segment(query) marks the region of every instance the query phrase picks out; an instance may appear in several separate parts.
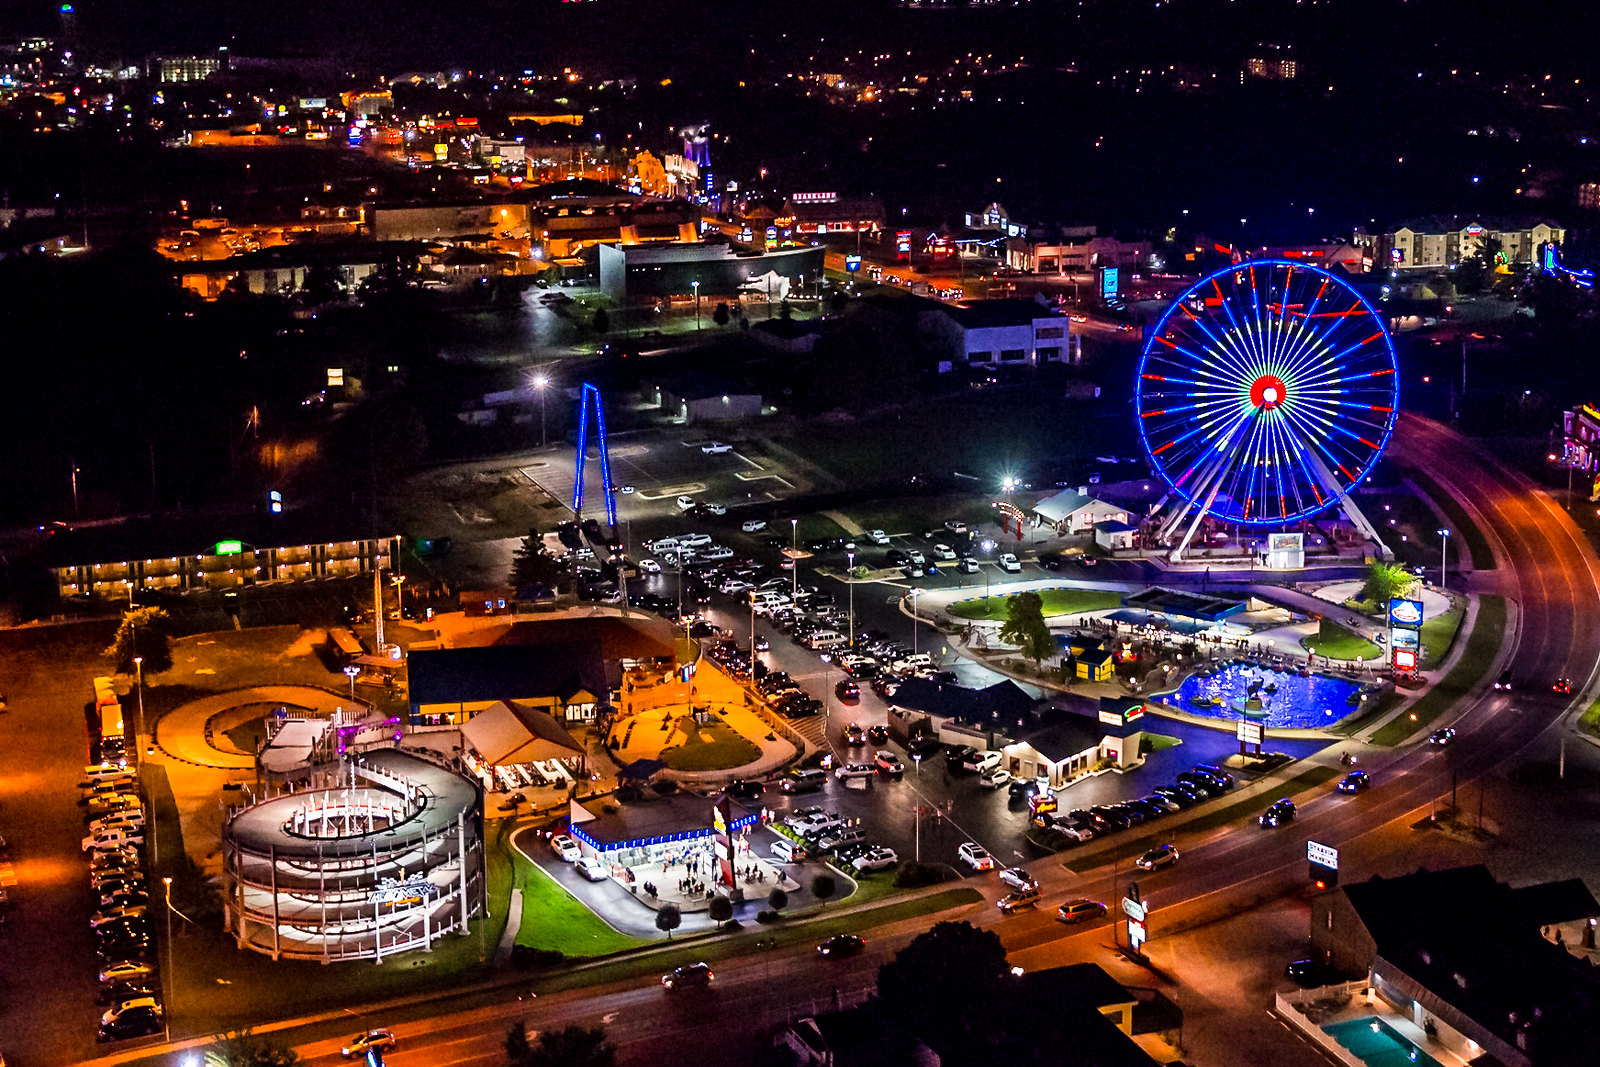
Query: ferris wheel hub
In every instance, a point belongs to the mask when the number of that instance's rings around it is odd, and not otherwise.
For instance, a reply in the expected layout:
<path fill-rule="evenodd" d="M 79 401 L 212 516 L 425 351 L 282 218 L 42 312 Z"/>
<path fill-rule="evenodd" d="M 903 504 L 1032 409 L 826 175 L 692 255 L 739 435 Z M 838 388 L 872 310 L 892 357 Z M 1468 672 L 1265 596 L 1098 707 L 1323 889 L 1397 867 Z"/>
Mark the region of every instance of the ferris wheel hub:
<path fill-rule="evenodd" d="M 1253 382 L 1250 391 L 1251 404 L 1262 411 L 1278 408 L 1287 398 L 1287 387 L 1281 378 L 1272 374 L 1263 374 Z"/>

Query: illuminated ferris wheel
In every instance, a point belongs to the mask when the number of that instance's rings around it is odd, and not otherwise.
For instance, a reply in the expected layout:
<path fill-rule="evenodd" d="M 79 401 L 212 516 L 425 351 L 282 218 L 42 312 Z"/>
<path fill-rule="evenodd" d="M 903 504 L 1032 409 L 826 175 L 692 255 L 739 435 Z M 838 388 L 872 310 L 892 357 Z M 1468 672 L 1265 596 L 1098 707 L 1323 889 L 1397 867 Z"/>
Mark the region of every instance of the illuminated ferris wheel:
<path fill-rule="evenodd" d="M 1283 260 L 1246 261 L 1212 273 L 1180 295 L 1147 336 L 1140 362 L 1135 397 L 1140 435 L 1152 467 L 1178 501 L 1160 530 L 1165 543 L 1190 515 L 1194 517 L 1174 556 L 1180 555 L 1204 517 L 1251 527 L 1286 526 L 1342 503 L 1359 525 L 1371 529 L 1346 500 L 1346 494 L 1368 476 L 1389 440 L 1398 410 L 1398 372 L 1392 339 L 1373 307 L 1346 281 L 1321 268 Z"/>

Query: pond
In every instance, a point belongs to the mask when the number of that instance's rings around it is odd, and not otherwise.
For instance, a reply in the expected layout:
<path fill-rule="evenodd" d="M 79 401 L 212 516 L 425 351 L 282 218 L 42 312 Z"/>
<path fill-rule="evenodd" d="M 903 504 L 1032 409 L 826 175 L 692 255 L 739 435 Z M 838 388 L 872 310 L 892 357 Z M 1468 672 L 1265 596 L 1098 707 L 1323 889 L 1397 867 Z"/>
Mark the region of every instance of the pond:
<path fill-rule="evenodd" d="M 1189 675 L 1176 691 L 1154 697 L 1156 701 L 1188 713 L 1235 721 L 1245 718 L 1261 722 L 1269 728 L 1319 728 L 1329 726 L 1361 707 L 1362 686 L 1354 681 L 1317 674 L 1301 675 L 1295 667 L 1277 668 L 1267 664 L 1235 663 L 1206 668 L 1210 675 Z"/>

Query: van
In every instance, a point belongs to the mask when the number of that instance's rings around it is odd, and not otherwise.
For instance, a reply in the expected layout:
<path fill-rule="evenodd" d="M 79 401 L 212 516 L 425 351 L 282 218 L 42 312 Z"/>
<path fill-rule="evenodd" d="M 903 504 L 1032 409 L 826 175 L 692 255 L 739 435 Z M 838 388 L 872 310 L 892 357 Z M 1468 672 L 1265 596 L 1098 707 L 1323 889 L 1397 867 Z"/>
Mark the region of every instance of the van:
<path fill-rule="evenodd" d="M 681 541 L 676 537 L 668 536 L 651 541 L 648 546 L 651 551 L 658 554 L 670 551 L 677 551 L 681 546 Z"/>
<path fill-rule="evenodd" d="M 847 645 L 848 641 L 845 636 L 833 630 L 823 630 L 812 634 L 805 639 L 806 646 L 815 651 L 832 651 Z"/>
<path fill-rule="evenodd" d="M 709 534 L 701 533 L 690 533 L 677 536 L 678 545 L 682 548 L 700 548 L 710 545 L 712 540 Z"/>
<path fill-rule="evenodd" d="M 824 771 L 817 769 L 795 771 L 781 781 L 780 786 L 780 792 L 791 794 L 810 792 L 822 789 L 826 783 L 827 777 Z"/>
<path fill-rule="evenodd" d="M 770 850 L 771 855 L 780 863 L 791 863 L 800 862 L 809 858 L 811 850 L 805 845 L 786 838 L 780 838 L 771 845 Z"/>

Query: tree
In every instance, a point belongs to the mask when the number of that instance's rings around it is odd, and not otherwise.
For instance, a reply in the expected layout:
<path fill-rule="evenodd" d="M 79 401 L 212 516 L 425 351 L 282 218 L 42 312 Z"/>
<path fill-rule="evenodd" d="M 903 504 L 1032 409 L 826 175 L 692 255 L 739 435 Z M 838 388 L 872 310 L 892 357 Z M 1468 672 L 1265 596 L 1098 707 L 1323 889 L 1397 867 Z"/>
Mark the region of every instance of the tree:
<path fill-rule="evenodd" d="M 1464 257 L 1458 264 L 1455 273 L 1455 283 L 1458 290 L 1464 293 L 1475 293 L 1482 290 L 1497 268 L 1502 250 L 1502 243 L 1497 239 L 1486 235 L 1480 239 L 1477 249 L 1472 255 Z"/>
<path fill-rule="evenodd" d="M 1001 641 L 1017 646 L 1024 656 L 1034 661 L 1036 665 L 1055 652 L 1054 640 L 1044 619 L 1042 597 L 1032 590 L 1012 595 L 1007 602 L 1007 619 L 999 631 Z"/>
<path fill-rule="evenodd" d="M 592 328 L 596 334 L 603 335 L 609 331 L 609 315 L 603 307 L 595 311 L 592 321 Z"/>
<path fill-rule="evenodd" d="M 111 646 L 103 654 L 111 659 L 116 673 L 135 674 L 134 656 L 142 657 L 143 674 L 148 675 L 164 672 L 172 667 L 172 659 L 170 645 L 170 619 L 165 610 L 158 607 L 135 607 L 126 611 Z"/>
<path fill-rule="evenodd" d="M 674 904 L 668 903 L 662 905 L 656 913 L 655 922 L 656 928 L 666 933 L 670 941 L 672 931 L 681 926 L 682 916 L 679 907 Z"/>
<path fill-rule="evenodd" d="M 338 268 L 332 265 L 320 264 L 309 268 L 304 277 L 299 291 L 305 302 L 313 306 L 320 306 L 341 298 L 344 293 L 343 279 Z"/>
<path fill-rule="evenodd" d="M 727 302 L 720 302 L 716 304 L 713 313 L 713 321 L 718 326 L 725 326 L 730 322 L 731 314 Z"/>
<path fill-rule="evenodd" d="M 948 1063 L 980 1063 L 984 1057 L 977 1054 L 1002 1023 L 1005 989 L 1010 972 L 1005 950 L 996 933 L 977 928 L 966 922 L 941 922 L 917 938 L 878 971 L 878 993 L 888 1019 L 915 1020 L 917 1034 Z"/>
<path fill-rule="evenodd" d="M 731 901 L 728 897 L 718 893 L 709 901 L 708 914 L 709 918 L 720 925 L 726 924 L 733 916 L 733 906 Z"/>
<path fill-rule="evenodd" d="M 789 321 L 792 317 L 792 308 L 786 297 L 780 301 L 779 308 L 779 317 L 781 321 Z"/>
<path fill-rule="evenodd" d="M 505 1043 L 508 1067 L 615 1067 L 617 1049 L 607 1041 L 604 1027 L 589 1028 L 579 1025 L 570 1025 L 562 1029 L 540 1032 L 535 1041 L 530 1042 L 524 1024 L 519 1023 L 510 1028 Z"/>
<path fill-rule="evenodd" d="M 1374 561 L 1369 567 L 1368 574 L 1361 593 L 1361 599 L 1379 607 L 1385 609 L 1392 598 L 1405 596 L 1417 586 L 1419 580 L 1402 565 Z"/>
<path fill-rule="evenodd" d="M 837 882 L 831 874 L 820 873 L 811 878 L 810 889 L 812 896 L 820 902 L 824 903 L 837 892 Z"/>
<path fill-rule="evenodd" d="M 774 887 L 768 895 L 767 901 L 770 908 L 775 911 L 780 911 L 788 905 L 788 895 L 786 891 L 778 887 Z"/>
<path fill-rule="evenodd" d="M 839 313 L 844 309 L 846 302 L 846 298 L 843 290 L 835 290 L 830 298 L 830 308 L 833 313 Z"/>
<path fill-rule="evenodd" d="M 542 541 L 536 529 L 531 529 L 513 556 L 510 584 L 520 595 L 524 589 L 530 590 L 532 596 L 540 596 L 545 591 L 556 592 L 560 578 L 560 572 L 555 561 L 544 550 Z"/>
<path fill-rule="evenodd" d="M 247 1029 L 223 1034 L 204 1050 L 204 1067 L 295 1067 L 302 1062 L 299 1056 L 292 1048 L 257 1036 Z"/>

